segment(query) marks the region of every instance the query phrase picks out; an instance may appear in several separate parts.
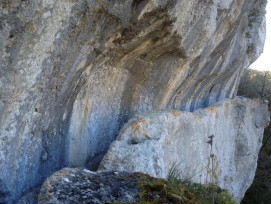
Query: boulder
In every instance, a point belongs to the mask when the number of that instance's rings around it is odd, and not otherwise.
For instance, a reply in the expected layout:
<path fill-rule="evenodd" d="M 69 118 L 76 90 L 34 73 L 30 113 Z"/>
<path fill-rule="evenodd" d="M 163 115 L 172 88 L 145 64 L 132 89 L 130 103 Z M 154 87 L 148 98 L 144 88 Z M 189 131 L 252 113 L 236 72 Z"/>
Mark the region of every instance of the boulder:
<path fill-rule="evenodd" d="M 147 204 L 145 203 L 156 204 L 160 203 L 167 204 L 194 204 L 211 203 L 213 199 L 211 191 L 215 193 L 215 203 L 224 204 L 235 203 L 234 199 L 230 196 L 228 192 L 215 186 L 204 186 L 196 184 L 188 183 L 185 184 L 177 181 L 169 181 L 152 177 L 146 174 L 140 173 L 116 172 L 93 172 L 86 169 L 70 168 L 64 168 L 47 178 L 41 188 L 37 204 L 102 204 L 110 204 L 114 203 L 119 204 L 123 203 L 130 204 Z"/>
<path fill-rule="evenodd" d="M 41 204 L 60 204 L 64 203 L 68 204 L 77 203 L 81 203 L 98 204 L 108 202 L 112 203 L 117 202 L 135 202 L 139 200 L 139 195 L 138 195 L 140 191 L 137 186 L 141 178 L 138 174 L 129 173 L 121 172 L 110 172 L 98 173 L 87 170 L 77 169 L 65 168 L 47 178 L 42 187 L 39 194 L 38 203 Z"/>
<path fill-rule="evenodd" d="M 166 178 L 170 172 L 185 180 L 191 180 L 202 184 L 213 183 L 218 184 L 221 188 L 229 190 L 238 201 L 241 201 L 244 194 L 253 181 L 257 164 L 258 155 L 262 142 L 264 128 L 269 124 L 269 113 L 267 104 L 258 100 L 252 100 L 240 97 L 236 97 L 231 100 L 225 100 L 217 103 L 204 109 L 199 109 L 192 113 L 168 110 L 164 110 L 152 112 L 136 116 L 123 126 L 116 140 L 112 144 L 100 165 L 99 170 L 138 172 L 143 172 L 156 177 Z M 211 146 L 210 135 L 213 135 Z"/>

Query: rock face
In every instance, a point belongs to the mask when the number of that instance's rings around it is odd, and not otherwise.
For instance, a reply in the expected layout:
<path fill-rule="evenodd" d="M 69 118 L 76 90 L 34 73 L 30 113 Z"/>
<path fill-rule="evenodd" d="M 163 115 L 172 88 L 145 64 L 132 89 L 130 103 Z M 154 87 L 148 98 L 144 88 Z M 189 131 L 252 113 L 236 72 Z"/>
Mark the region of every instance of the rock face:
<path fill-rule="evenodd" d="M 28 195 L 30 189 L 40 183 L 50 174 L 66 165 L 81 166 L 87 163 L 94 169 L 97 165 L 118 133 L 120 126 L 136 114 L 159 108 L 171 108 L 190 111 L 207 106 L 217 101 L 234 96 L 243 70 L 258 57 L 262 50 L 265 34 L 264 11 L 266 0 L 219 0 L 209 1 L 193 0 L 189 1 L 173 0 L 129 0 L 121 2 L 117 0 L 101 0 L 97 1 L 87 0 L 38 0 L 34 1 L 24 0 L 1 0 L 0 5 L 0 165 L 0 202 L 9 203 L 16 202 L 21 196 Z"/>
<path fill-rule="evenodd" d="M 212 168 L 210 157 L 211 146 L 207 143 L 211 134 L 215 136 L 213 139 L 213 152 L 214 156 L 213 173 L 214 182 L 222 188 L 229 190 L 239 202 L 253 180 L 257 163 L 258 153 L 262 143 L 263 131 L 269 122 L 269 114 L 267 106 L 259 101 L 253 101 L 248 99 L 235 97 L 236 99 L 219 102 L 205 109 L 198 109 L 194 113 L 174 111 L 161 111 L 135 117 L 128 122 L 121 130 L 116 140 L 111 146 L 101 163 L 100 170 L 140 172 L 148 173 L 153 176 L 165 178 L 173 167 L 177 167 L 182 179 L 188 179 L 192 178 L 193 181 L 201 183 L 207 183 L 211 182 Z"/>

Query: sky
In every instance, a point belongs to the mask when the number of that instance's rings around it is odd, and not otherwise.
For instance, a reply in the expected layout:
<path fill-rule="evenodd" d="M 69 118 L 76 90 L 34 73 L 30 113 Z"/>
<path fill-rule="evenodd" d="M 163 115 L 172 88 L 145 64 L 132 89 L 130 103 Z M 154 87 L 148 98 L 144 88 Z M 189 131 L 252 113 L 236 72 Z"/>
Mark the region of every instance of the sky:
<path fill-rule="evenodd" d="M 250 68 L 255 69 L 262 71 L 271 71 L 271 0 L 268 0 L 267 6 L 266 9 L 267 13 L 266 14 L 266 38 L 263 52 L 259 58 L 250 66 Z"/>

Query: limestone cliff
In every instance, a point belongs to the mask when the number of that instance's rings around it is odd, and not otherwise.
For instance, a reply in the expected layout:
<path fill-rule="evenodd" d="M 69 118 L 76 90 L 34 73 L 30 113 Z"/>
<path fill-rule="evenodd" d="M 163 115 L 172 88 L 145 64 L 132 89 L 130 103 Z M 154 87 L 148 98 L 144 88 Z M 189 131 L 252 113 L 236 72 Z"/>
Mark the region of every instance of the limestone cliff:
<path fill-rule="evenodd" d="M 193 0 L 189 1 L 173 0 L 80 0 L 76 1 L 72 0 L 1 0 L 0 5 L 0 158 L 0 202 L 13 203 L 44 180 L 49 174 L 66 165 L 79 166 L 88 163 L 91 168 L 95 168 L 118 133 L 121 126 L 136 114 L 155 109 L 166 108 L 190 111 L 207 106 L 217 101 L 234 96 L 243 70 L 258 57 L 262 50 L 265 34 L 264 11 L 266 0 Z"/>

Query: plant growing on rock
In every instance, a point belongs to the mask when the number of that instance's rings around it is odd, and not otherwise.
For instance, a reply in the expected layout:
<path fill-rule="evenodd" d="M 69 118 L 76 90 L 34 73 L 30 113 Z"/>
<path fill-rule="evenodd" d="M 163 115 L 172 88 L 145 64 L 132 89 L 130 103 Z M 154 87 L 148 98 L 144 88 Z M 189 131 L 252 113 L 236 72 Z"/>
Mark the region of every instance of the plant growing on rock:
<path fill-rule="evenodd" d="M 195 166 L 191 165 L 191 166 L 182 165 L 182 163 L 178 162 L 174 162 L 168 173 L 167 180 L 171 182 L 182 181 L 182 183 L 186 183 L 191 181 L 192 178 L 198 174 L 203 170 L 207 167 L 205 167 L 201 168 L 203 169 L 198 170 L 198 164 Z"/>
<path fill-rule="evenodd" d="M 208 174 L 206 175 L 210 174 L 211 182 L 210 180 L 211 185 L 210 185 L 212 189 L 212 204 L 214 204 L 214 179 L 215 175 L 214 166 L 214 162 L 215 156 L 213 152 L 213 141 L 214 135 L 212 135 L 208 136 L 209 140 L 207 142 L 210 146 L 210 156 L 208 158 L 208 165 L 207 172 Z M 211 173 L 209 170 L 210 160 L 211 158 Z"/>
<path fill-rule="evenodd" d="M 182 180 L 183 175 L 187 175 L 183 172 L 187 169 L 181 168 L 181 164 L 175 163 L 174 163 L 169 171 L 167 178 L 169 181 L 170 185 L 177 186 L 184 188 L 192 195 L 195 196 L 196 200 L 195 203 L 202 204 L 208 204 L 212 203 L 221 204 L 236 204 L 236 202 L 228 191 L 220 188 L 214 182 L 216 178 L 215 169 L 217 159 L 214 158 L 216 158 L 212 151 L 211 150 L 210 157 L 208 158 L 213 158 L 213 159 L 212 163 L 215 165 L 212 165 L 211 172 L 212 174 L 210 174 L 211 178 L 212 178 L 210 183 L 205 185 L 197 183 L 192 182 L 191 180 L 194 176 L 200 172 L 195 170 L 192 172 L 196 172 L 188 179 Z M 192 202 L 178 202 L 181 203 L 194 203 Z M 208 169 L 209 163 L 208 166 L 204 167 L 204 169 Z M 213 137 L 209 137 L 210 140 L 213 140 Z"/>

